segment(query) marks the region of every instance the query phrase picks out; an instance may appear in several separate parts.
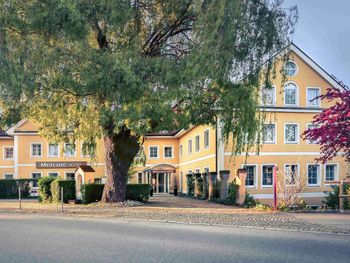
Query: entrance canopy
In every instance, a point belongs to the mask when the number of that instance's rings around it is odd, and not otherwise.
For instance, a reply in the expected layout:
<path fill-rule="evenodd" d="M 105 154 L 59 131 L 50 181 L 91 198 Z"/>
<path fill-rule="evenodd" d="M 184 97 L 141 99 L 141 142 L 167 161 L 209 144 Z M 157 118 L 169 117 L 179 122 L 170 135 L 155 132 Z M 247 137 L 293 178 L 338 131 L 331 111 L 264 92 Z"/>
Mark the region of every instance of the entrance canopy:
<path fill-rule="evenodd" d="M 145 169 L 144 168 L 144 172 L 157 173 L 167 172 L 168 173 L 175 173 L 177 168 L 170 164 L 159 164 L 152 166 Z"/>

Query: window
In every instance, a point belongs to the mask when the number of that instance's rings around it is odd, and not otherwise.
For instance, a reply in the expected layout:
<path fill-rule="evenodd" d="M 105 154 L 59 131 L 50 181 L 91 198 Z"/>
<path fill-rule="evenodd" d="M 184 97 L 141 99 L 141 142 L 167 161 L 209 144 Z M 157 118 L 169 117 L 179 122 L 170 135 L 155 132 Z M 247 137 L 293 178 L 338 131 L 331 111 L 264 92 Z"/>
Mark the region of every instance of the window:
<path fill-rule="evenodd" d="M 209 167 L 205 167 L 204 170 L 205 173 L 209 173 Z"/>
<path fill-rule="evenodd" d="M 307 123 L 307 129 L 311 129 L 309 130 L 316 128 L 316 125 L 311 124 L 310 122 L 308 125 Z M 314 141 L 307 140 L 307 143 L 310 144 L 315 144 L 318 142 Z"/>
<path fill-rule="evenodd" d="M 41 144 L 39 143 L 32 143 L 31 146 L 31 156 L 34 157 L 41 157 L 42 155 L 42 151 Z"/>
<path fill-rule="evenodd" d="M 95 184 L 102 184 L 102 179 L 100 178 L 95 178 L 94 181 Z"/>
<path fill-rule="evenodd" d="M 308 175 L 308 185 L 312 186 L 314 185 L 318 185 L 319 183 L 319 179 L 320 169 L 319 165 L 315 164 L 311 164 L 313 165 L 308 165 L 307 173 Z"/>
<path fill-rule="evenodd" d="M 173 147 L 171 146 L 165 146 L 164 149 L 164 157 L 167 158 L 173 158 Z"/>
<path fill-rule="evenodd" d="M 263 143 L 275 143 L 275 124 L 264 124 L 263 127 L 263 135 L 262 137 Z"/>
<path fill-rule="evenodd" d="M 337 179 L 338 179 L 338 169 L 337 164 L 326 164 L 325 167 L 325 180 L 328 181 L 333 181 Z"/>
<path fill-rule="evenodd" d="M 188 170 L 188 174 L 192 174 L 191 175 L 193 174 L 192 170 Z"/>
<path fill-rule="evenodd" d="M 13 147 L 4 147 L 4 160 L 12 160 L 13 158 Z"/>
<path fill-rule="evenodd" d="M 262 95 L 261 99 L 262 105 L 275 105 L 275 87 L 263 87 L 262 90 Z"/>
<path fill-rule="evenodd" d="M 200 149 L 200 137 L 198 134 L 195 138 L 195 150 L 197 153 Z"/>
<path fill-rule="evenodd" d="M 256 170 L 256 166 L 254 165 L 245 165 L 244 168 L 247 171 L 246 184 L 247 187 L 253 187 L 255 186 Z"/>
<path fill-rule="evenodd" d="M 298 143 L 299 141 L 299 137 L 298 124 L 285 124 L 285 143 Z"/>
<path fill-rule="evenodd" d="M 37 172 L 30 174 L 32 175 L 32 179 L 34 179 L 33 184 L 32 183 L 33 187 L 38 187 L 38 181 L 41 177 L 41 173 Z"/>
<path fill-rule="evenodd" d="M 14 179 L 14 178 L 13 174 L 9 173 L 4 173 L 3 176 L 3 178 L 9 180 L 10 179 Z"/>
<path fill-rule="evenodd" d="M 299 173 L 298 169 L 298 165 L 292 164 L 288 164 L 286 165 L 285 166 L 285 184 L 288 185 L 295 185 L 296 183 L 297 177 Z"/>
<path fill-rule="evenodd" d="M 204 148 L 209 148 L 209 130 L 205 130 L 207 131 L 204 131 Z"/>
<path fill-rule="evenodd" d="M 75 180 L 75 173 L 73 172 L 66 172 L 65 175 L 66 180 Z"/>
<path fill-rule="evenodd" d="M 263 165 L 262 168 L 262 186 L 273 186 L 273 165 Z"/>
<path fill-rule="evenodd" d="M 85 141 L 82 145 L 82 156 L 89 157 L 89 156 L 93 156 L 95 153 L 96 147 L 96 143 L 92 142 L 86 143 Z"/>
<path fill-rule="evenodd" d="M 288 83 L 284 88 L 284 103 L 285 105 L 289 105 L 296 106 L 298 104 L 297 101 L 297 87 L 296 85 L 292 83 Z"/>
<path fill-rule="evenodd" d="M 49 156 L 50 157 L 59 157 L 59 145 L 57 144 L 49 144 L 49 150 L 48 148 Z"/>
<path fill-rule="evenodd" d="M 150 158 L 158 158 L 158 146 L 150 146 L 149 150 L 149 154 Z"/>
<path fill-rule="evenodd" d="M 137 181 L 138 179 L 138 184 L 142 184 L 142 178 L 143 174 L 142 173 L 138 173 L 138 177 Z"/>
<path fill-rule="evenodd" d="M 314 107 L 319 107 L 320 105 L 320 99 L 316 97 L 320 96 L 320 89 L 318 88 L 307 88 L 307 106 Z M 316 98 L 318 99 L 315 99 Z"/>
<path fill-rule="evenodd" d="M 192 140 L 191 138 L 188 142 L 188 154 L 191 154 L 192 152 Z"/>
<path fill-rule="evenodd" d="M 195 174 L 199 174 L 200 173 L 200 169 L 196 168 L 198 169 L 195 169 Z"/>
<path fill-rule="evenodd" d="M 57 178 L 59 174 L 57 173 L 59 172 L 48 172 L 48 176 L 50 177 L 54 177 Z"/>
<path fill-rule="evenodd" d="M 65 147 L 64 151 L 65 157 L 74 157 L 76 153 L 76 151 L 75 144 L 65 143 Z"/>
<path fill-rule="evenodd" d="M 295 76 L 297 72 L 297 66 L 294 62 L 290 61 L 286 62 L 286 63 L 284 67 L 285 72 L 287 76 Z"/>
<path fill-rule="evenodd" d="M 184 156 L 183 155 L 183 147 L 181 144 L 179 147 L 180 157 Z"/>

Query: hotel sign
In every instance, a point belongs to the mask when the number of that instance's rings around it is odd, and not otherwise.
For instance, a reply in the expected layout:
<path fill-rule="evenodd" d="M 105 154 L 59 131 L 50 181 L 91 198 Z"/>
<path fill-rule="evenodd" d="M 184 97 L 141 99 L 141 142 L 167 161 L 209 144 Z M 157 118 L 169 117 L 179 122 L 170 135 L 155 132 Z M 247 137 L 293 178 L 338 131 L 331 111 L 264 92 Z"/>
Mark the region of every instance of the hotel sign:
<path fill-rule="evenodd" d="M 39 169 L 59 168 L 76 168 L 81 165 L 87 165 L 87 162 L 36 162 L 36 168 Z"/>

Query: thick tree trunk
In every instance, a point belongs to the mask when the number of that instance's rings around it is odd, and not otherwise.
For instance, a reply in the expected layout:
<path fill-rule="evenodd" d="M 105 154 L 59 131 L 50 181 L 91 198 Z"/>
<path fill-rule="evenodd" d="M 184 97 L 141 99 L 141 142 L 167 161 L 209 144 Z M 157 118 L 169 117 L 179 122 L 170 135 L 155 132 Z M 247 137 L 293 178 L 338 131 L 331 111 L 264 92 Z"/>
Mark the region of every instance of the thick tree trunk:
<path fill-rule="evenodd" d="M 131 135 L 130 130 L 123 128 L 118 134 L 114 133 L 114 127 L 109 127 L 104 137 L 104 142 L 106 154 L 105 158 L 106 164 L 107 175 L 106 182 L 103 193 L 101 201 L 104 202 L 120 202 L 126 200 L 126 189 L 128 173 L 129 168 L 138 152 L 140 146 L 138 141 L 138 137 Z"/>

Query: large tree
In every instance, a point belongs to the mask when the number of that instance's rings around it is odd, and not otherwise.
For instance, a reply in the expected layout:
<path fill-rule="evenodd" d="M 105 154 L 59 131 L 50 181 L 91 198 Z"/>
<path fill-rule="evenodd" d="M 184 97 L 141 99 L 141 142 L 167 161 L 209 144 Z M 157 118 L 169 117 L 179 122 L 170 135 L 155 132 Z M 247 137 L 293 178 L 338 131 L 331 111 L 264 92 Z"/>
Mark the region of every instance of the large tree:
<path fill-rule="evenodd" d="M 307 140 L 317 142 L 320 146 L 321 156 L 317 160 L 324 163 L 333 159 L 338 155 L 343 156 L 347 162 L 350 162 L 350 89 L 340 81 L 340 88 L 331 87 L 327 89 L 327 92 L 315 99 L 320 99 L 335 103 L 334 105 L 325 109 L 319 114 L 315 116 L 312 123 L 313 127 L 307 130 L 303 133 L 303 137 Z"/>
<path fill-rule="evenodd" d="M 192 125 L 215 125 L 219 118 L 223 124 L 223 134 L 235 141 L 235 151 L 240 152 L 247 145 L 242 141 L 243 134 L 247 134 L 248 145 L 252 144 L 259 129 L 260 118 L 257 101 L 259 81 L 263 78 L 266 84 L 270 83 L 274 65 L 270 57 L 288 44 L 288 39 L 293 27 L 293 16 L 281 6 L 281 0 L 180 0 L 174 1 L 162 0 L 0 0 L 0 96 L 2 103 L 2 121 L 8 125 L 23 117 L 32 118 L 40 125 L 42 134 L 51 140 L 60 141 L 82 140 L 93 144 L 97 138 L 102 137 L 105 145 L 107 177 L 102 201 L 124 201 L 126 193 L 126 178 L 128 170 L 142 143 L 143 137 L 148 132 L 186 128 Z"/>

